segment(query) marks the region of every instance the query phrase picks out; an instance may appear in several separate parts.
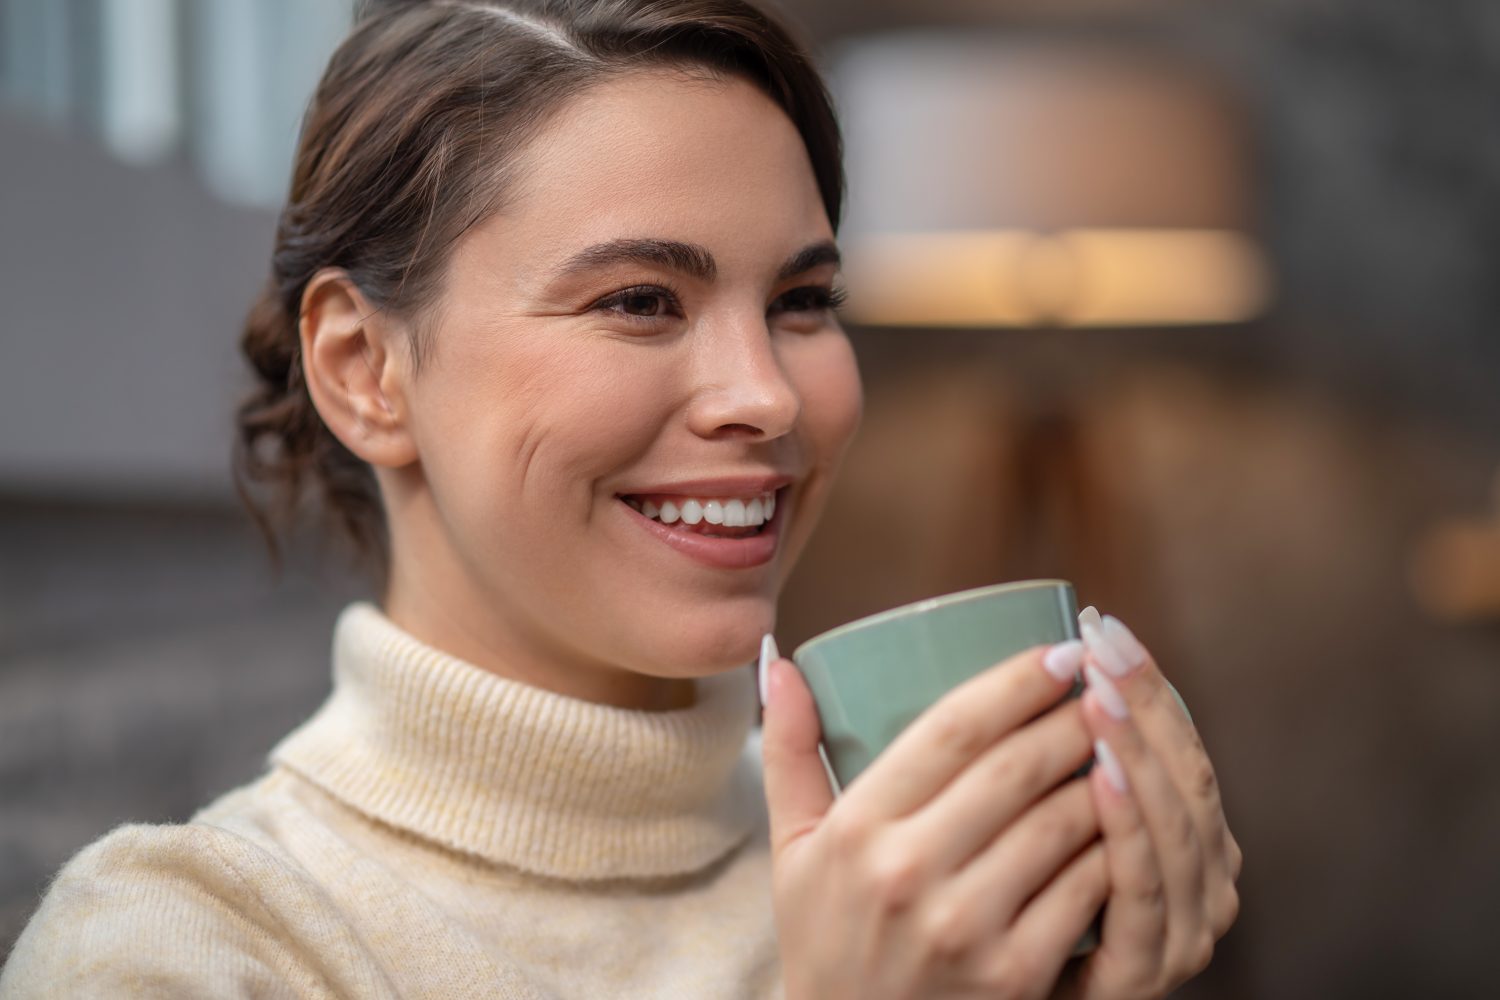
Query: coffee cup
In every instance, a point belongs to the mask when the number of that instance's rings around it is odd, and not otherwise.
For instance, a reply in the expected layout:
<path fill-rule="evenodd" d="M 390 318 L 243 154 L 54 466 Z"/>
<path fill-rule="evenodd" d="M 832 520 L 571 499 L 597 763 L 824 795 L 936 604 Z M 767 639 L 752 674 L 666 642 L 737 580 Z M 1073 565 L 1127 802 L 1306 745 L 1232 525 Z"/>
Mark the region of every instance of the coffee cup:
<path fill-rule="evenodd" d="M 816 636 L 798 647 L 792 657 L 813 695 L 822 728 L 822 752 L 836 793 L 849 786 L 916 717 L 950 690 L 988 668 L 1027 648 L 1079 638 L 1076 601 L 1073 586 L 1064 580 L 1040 579 L 983 587 L 919 601 L 851 622 Z M 1097 919 L 1074 948 L 1076 956 L 1097 948 L 1099 928 Z M 1071 695 L 1081 694 L 1082 686 L 1075 682 Z"/>
<path fill-rule="evenodd" d="M 822 633 L 799 646 L 792 657 L 813 695 L 822 728 L 823 751 L 839 790 L 849 785 L 918 715 L 952 688 L 1014 654 L 1035 645 L 1057 643 L 1078 637 L 1076 597 L 1070 582 L 1042 579 L 987 586 L 919 601 L 863 618 Z"/>

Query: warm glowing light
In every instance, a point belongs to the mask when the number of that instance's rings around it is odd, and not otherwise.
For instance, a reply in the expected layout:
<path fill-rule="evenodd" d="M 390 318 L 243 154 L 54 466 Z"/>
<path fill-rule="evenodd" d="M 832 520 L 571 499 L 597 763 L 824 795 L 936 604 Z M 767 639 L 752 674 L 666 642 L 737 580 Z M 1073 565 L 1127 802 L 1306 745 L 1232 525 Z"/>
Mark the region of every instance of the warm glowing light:
<path fill-rule="evenodd" d="M 1453 621 L 1500 618 L 1500 521 L 1476 520 L 1454 520 L 1438 525 L 1419 541 L 1410 569 L 1410 581 L 1416 600 L 1431 614 L 1438 618 Z"/>
<path fill-rule="evenodd" d="M 1221 324 L 1247 321 L 1264 311 L 1271 295 L 1268 269 L 1259 247 L 1245 235 L 1230 230 L 1184 229 L 1071 229 L 1049 234 L 1010 230 L 880 234 L 850 241 L 845 274 L 851 293 L 850 320 L 871 325 L 987 327 L 1107 327 Z"/>

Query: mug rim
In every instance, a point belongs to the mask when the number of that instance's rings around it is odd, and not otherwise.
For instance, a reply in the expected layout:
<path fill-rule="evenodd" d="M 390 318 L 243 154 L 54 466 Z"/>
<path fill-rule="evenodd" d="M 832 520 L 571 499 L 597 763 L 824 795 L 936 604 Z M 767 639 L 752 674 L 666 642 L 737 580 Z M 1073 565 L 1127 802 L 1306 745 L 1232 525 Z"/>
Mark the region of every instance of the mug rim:
<path fill-rule="evenodd" d="M 889 622 L 949 605 L 959 604 L 1011 591 L 1072 587 L 1071 581 L 1058 578 L 1038 578 L 983 586 L 922 599 L 869 615 L 830 629 L 805 641 L 794 650 L 792 657 L 794 662 L 815 645 Z"/>

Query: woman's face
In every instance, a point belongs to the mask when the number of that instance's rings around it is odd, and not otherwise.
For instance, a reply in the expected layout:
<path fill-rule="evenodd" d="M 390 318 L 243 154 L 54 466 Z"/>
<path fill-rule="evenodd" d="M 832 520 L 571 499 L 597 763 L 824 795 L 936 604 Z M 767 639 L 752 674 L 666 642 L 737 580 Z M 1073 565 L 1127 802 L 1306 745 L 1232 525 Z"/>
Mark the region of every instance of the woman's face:
<path fill-rule="evenodd" d="M 830 481 L 860 417 L 861 391 L 852 348 L 827 303 L 838 272 L 832 234 L 803 142 L 785 114 L 750 83 L 678 73 L 641 71 L 595 87 L 567 105 L 527 149 L 506 206 L 457 245 L 434 312 L 422 366 L 403 389 L 418 462 L 382 476 L 392 526 L 393 576 L 388 606 L 395 619 L 427 640 L 498 671 L 595 701 L 662 706 L 663 685 L 638 676 L 684 678 L 747 663 L 773 622 L 776 597 L 826 500 Z"/>

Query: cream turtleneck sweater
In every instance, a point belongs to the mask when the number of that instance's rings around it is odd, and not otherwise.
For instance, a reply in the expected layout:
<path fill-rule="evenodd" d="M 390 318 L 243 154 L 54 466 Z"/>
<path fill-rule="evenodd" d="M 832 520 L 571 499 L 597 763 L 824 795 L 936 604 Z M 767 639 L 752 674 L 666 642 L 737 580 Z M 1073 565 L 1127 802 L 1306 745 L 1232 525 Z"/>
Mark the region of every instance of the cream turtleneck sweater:
<path fill-rule="evenodd" d="M 13 951 L 0 982 L 2 997 L 89 997 L 614 998 L 618 997 L 755 998 L 781 995 L 771 906 L 767 824 L 755 740 L 747 741 L 755 716 L 754 680 L 743 671 L 701 679 L 694 707 L 668 712 L 631 711 L 576 700 L 498 677 L 421 644 L 368 604 L 344 611 L 334 635 L 334 693 L 320 710 L 274 750 L 267 775 L 222 797 L 181 826 L 123 826 L 86 849 L 63 869 Z"/>

